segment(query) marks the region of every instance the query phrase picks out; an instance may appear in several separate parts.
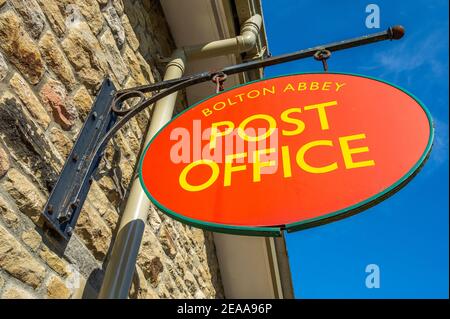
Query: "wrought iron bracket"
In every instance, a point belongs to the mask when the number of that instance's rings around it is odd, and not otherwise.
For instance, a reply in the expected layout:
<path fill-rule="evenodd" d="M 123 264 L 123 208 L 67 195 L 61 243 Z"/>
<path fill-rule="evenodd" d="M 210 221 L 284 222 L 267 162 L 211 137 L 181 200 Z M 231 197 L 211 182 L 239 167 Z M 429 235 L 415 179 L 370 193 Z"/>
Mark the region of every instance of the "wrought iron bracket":
<path fill-rule="evenodd" d="M 92 176 L 99 164 L 107 143 L 131 118 L 162 98 L 173 93 L 195 84 L 213 80 L 217 76 L 224 76 L 238 73 L 314 56 L 318 52 L 328 51 L 332 52 L 381 41 L 401 39 L 404 34 L 404 29 L 400 26 L 394 26 L 385 31 L 352 39 L 327 44 L 287 54 L 230 66 L 218 71 L 208 71 L 172 80 L 117 91 L 110 79 L 105 79 L 96 98 L 92 108 L 82 128 L 71 152 L 65 163 L 57 182 L 51 193 L 42 213 L 48 225 L 58 233 L 62 239 L 68 240 L 71 236 L 92 182 Z M 126 109 L 122 108 L 124 102 L 132 98 L 139 98 L 138 102 L 132 108 Z M 144 93 L 157 92 L 148 99 Z"/>
<path fill-rule="evenodd" d="M 43 211 L 43 215 L 50 226 L 63 237 L 68 239 L 71 235 L 90 187 L 92 175 L 99 163 L 101 158 L 101 149 L 97 150 L 98 143 L 115 123 L 117 117 L 115 113 L 111 111 L 112 102 L 114 98 L 115 88 L 113 84 L 109 79 L 105 79 L 102 84 L 96 99 L 90 112 L 85 121 L 77 139 L 64 165 L 61 173 L 54 187 Z"/>

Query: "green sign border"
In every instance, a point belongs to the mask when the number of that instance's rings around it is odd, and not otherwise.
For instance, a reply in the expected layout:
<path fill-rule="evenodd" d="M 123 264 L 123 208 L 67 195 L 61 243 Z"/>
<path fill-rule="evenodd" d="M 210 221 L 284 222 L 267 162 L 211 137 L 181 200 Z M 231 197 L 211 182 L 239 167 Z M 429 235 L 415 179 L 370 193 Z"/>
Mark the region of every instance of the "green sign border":
<path fill-rule="evenodd" d="M 267 227 L 259 227 L 239 226 L 206 222 L 184 216 L 165 207 L 154 198 L 147 189 L 143 181 L 142 174 L 142 163 L 145 155 L 149 147 L 155 138 L 174 120 L 199 104 L 217 95 L 213 94 L 187 108 L 182 112 L 178 114 L 168 123 L 161 128 L 152 138 L 145 148 L 139 161 L 139 178 L 141 185 L 149 199 L 163 212 L 172 218 L 186 224 L 206 230 L 237 235 L 277 237 L 281 235 L 281 231 L 285 230 L 291 232 L 318 226 L 348 217 L 363 211 L 385 200 L 394 194 L 402 188 L 418 173 L 425 163 L 430 154 L 434 138 L 434 127 L 430 112 L 420 100 L 408 91 L 392 83 L 374 77 L 352 73 L 338 72 L 328 72 L 327 74 L 339 74 L 359 77 L 373 80 L 387 84 L 403 92 L 411 97 L 421 106 L 427 117 L 430 129 L 429 139 L 423 154 L 417 162 L 402 178 L 386 189 L 361 202 L 343 209 L 315 218 L 289 224 L 283 226 Z M 254 83 L 282 77 L 286 77 L 296 75 L 319 74 L 325 74 L 324 72 L 302 72 L 282 75 L 269 78 L 265 78 L 234 86 L 220 93 L 221 94 L 239 87 L 245 86 Z"/>

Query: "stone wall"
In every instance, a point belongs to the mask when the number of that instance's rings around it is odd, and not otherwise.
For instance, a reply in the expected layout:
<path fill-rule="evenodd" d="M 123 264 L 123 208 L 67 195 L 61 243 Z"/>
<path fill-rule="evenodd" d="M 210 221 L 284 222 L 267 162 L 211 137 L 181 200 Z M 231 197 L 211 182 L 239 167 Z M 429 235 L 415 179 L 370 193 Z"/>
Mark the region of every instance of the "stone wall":
<path fill-rule="evenodd" d="M 141 138 L 147 126 L 150 115 L 149 111 L 133 120 L 117 134 L 108 147 L 77 224 L 74 235 L 68 243 L 58 242 L 44 226 L 40 214 L 65 160 L 89 111 L 103 78 L 108 75 L 119 89 L 159 81 L 165 68 L 158 59 L 169 56 L 174 46 L 159 3 L 154 0 L 0 0 L 0 298 L 56 298 L 95 297 L 100 287 L 119 218 L 141 144 Z M 149 215 L 130 294 L 130 298 L 221 298 L 223 293 L 211 234 L 176 222 L 152 208 Z M 86 288 L 81 293 L 75 287 L 86 281 Z"/>

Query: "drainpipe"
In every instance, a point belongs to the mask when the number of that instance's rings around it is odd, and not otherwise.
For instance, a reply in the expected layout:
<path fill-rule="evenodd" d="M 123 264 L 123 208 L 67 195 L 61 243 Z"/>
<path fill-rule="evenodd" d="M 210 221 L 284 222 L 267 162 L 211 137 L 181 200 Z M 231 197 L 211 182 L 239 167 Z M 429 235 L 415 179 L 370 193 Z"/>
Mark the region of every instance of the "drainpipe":
<path fill-rule="evenodd" d="M 132 184 L 124 211 L 122 215 L 113 248 L 111 252 L 102 286 L 99 294 L 99 298 L 117 299 L 118 298 L 123 299 L 127 298 L 135 270 L 135 266 L 144 230 L 148 212 L 150 208 L 150 203 L 140 184 L 139 178 L 135 177 Z M 145 139 L 144 148 L 160 128 L 170 121 L 177 98 L 177 92 L 176 92 L 156 102 L 148 130 Z M 182 77 L 185 70 L 185 56 L 183 50 L 175 50 L 171 57 L 171 61 L 167 64 L 165 73 L 164 80 L 169 80 Z"/>
<path fill-rule="evenodd" d="M 105 273 L 104 280 L 98 298 L 123 299 L 127 298 L 135 270 L 136 262 L 144 230 L 148 212 L 150 208 L 150 203 L 140 184 L 139 178 L 136 177 L 133 181 L 124 211 L 121 218 L 117 234 Z M 241 34 L 233 38 L 215 41 L 209 43 L 176 49 L 171 57 L 171 61 L 167 64 L 164 80 L 176 79 L 182 77 L 185 70 L 186 59 L 200 59 L 231 54 L 237 54 L 248 51 L 255 47 L 262 23 L 262 17 L 257 14 L 248 19 L 242 26 Z M 144 147 L 148 144 L 152 137 L 171 119 L 178 94 L 174 93 L 156 102 L 148 131 L 145 140 Z"/>
<path fill-rule="evenodd" d="M 233 38 L 215 41 L 204 44 L 196 45 L 188 47 L 184 47 L 184 52 L 189 59 L 201 59 L 231 54 L 238 54 L 249 51 L 255 47 L 259 34 L 262 23 L 262 18 L 260 15 L 256 14 L 244 22 L 241 29 L 241 34 Z"/>

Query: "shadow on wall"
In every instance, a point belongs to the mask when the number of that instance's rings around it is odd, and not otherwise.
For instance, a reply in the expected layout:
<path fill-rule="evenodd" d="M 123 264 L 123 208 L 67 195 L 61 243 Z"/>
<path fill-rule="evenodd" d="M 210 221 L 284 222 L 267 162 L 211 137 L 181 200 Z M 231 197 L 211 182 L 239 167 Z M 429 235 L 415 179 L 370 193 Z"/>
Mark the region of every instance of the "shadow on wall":
<path fill-rule="evenodd" d="M 220 270 L 218 263 L 218 258 L 217 260 L 215 245 L 213 237 L 213 233 L 209 231 L 203 231 L 205 239 L 205 246 L 207 254 L 206 254 L 208 266 L 211 274 L 211 282 L 216 292 L 216 298 L 225 298 L 224 294 L 224 290 L 221 277 Z"/>
<path fill-rule="evenodd" d="M 120 247 L 115 248 L 121 251 L 139 251 L 128 245 L 134 241 L 124 237 L 128 235 L 142 237 L 145 227 L 145 225 L 140 219 L 127 224 L 115 237 L 115 242 L 120 243 Z M 88 299 L 97 298 L 99 293 L 100 287 L 95 287 L 93 290 L 91 285 L 99 282 L 103 282 L 105 269 L 97 269 L 92 272 L 87 280 L 87 284 L 83 292 L 83 299 Z M 136 272 L 131 272 L 126 270 L 135 268 L 134 262 L 132 264 L 126 265 L 122 268 L 123 272 L 117 272 L 112 275 L 116 278 L 121 277 L 126 277 L 126 282 L 130 282 L 134 281 L 135 287 L 134 291 L 138 291 L 139 287 L 143 286 L 144 283 L 138 281 L 141 279 L 138 277 Z M 109 283 L 103 283 L 107 289 L 114 291 L 122 291 L 120 290 L 130 291 L 130 287 L 114 287 L 107 284 Z M 108 253 L 109 258 L 113 246 L 111 243 Z M 135 260 L 137 256 L 131 256 L 130 261 L 134 261 Z M 108 265 L 105 261 L 102 265 Z M 138 297 L 136 293 L 134 297 Z M 126 260 L 122 261 L 126 263 Z"/>
<path fill-rule="evenodd" d="M 124 8 L 124 12 L 128 18 L 131 26 L 138 40 L 134 44 L 132 39 L 128 39 L 131 46 L 135 45 L 138 46 L 138 50 L 149 64 L 156 67 L 157 71 L 151 70 L 152 74 L 148 76 L 156 81 L 161 81 L 165 70 L 165 64 L 160 62 L 160 58 L 170 56 L 175 46 L 174 41 L 166 36 L 171 33 L 162 13 L 163 11 L 159 1 L 155 0 L 146 1 L 132 0 L 123 0 Z M 216 298 L 222 298 L 224 297 L 219 268 L 217 258 L 215 252 L 215 247 L 212 233 L 208 231 L 203 231 L 206 256 L 207 267 L 211 275 L 211 281 L 212 287 L 215 291 Z M 96 285 L 102 281 L 105 269 L 98 269 L 91 273 L 83 298 L 96 298 L 98 294 Z M 118 227 L 114 230 L 113 236 L 113 240 L 121 243 L 128 242 L 120 237 L 124 234 L 128 232 L 129 228 L 135 228 L 135 234 L 141 235 L 144 231 L 145 225 L 138 222 L 128 224 L 120 233 L 117 233 Z M 130 297 L 137 297 L 139 288 L 143 284 L 139 281 L 146 280 L 135 272 L 133 278 L 132 291 Z M 186 95 L 182 93 L 177 104 L 185 104 L 176 108 L 178 109 L 185 107 Z M 122 200 L 120 210 L 122 213 L 125 207 L 126 200 Z M 111 242 L 107 256 L 109 257 L 113 244 Z M 148 20 L 145 15 L 151 16 L 153 18 Z M 121 247 L 121 249 L 128 249 L 131 247 Z M 103 262 L 104 268 L 108 262 Z M 137 173 L 135 169 L 133 176 Z M 92 285 L 95 289 L 88 287 Z"/>
<path fill-rule="evenodd" d="M 160 13 L 162 12 L 159 1 L 155 0 L 140 1 L 134 0 L 123 0 L 124 10 L 124 18 L 128 19 L 132 30 L 124 30 L 127 34 L 127 43 L 133 50 L 137 50 L 146 61 L 150 65 L 155 67 L 150 69 L 140 68 L 145 78 L 145 83 L 150 79 L 161 80 L 160 74 L 163 74 L 165 66 L 159 62 L 158 57 L 170 55 L 174 45 L 172 40 L 167 38 L 165 35 L 170 33 L 163 17 Z M 115 183 L 117 190 L 116 192 L 107 194 L 109 199 L 117 206 L 120 216 L 125 208 L 126 200 L 131 183 L 124 185 L 121 169 L 119 165 L 122 155 L 119 147 L 114 147 L 114 151 L 108 164 L 109 168 L 104 165 L 99 168 L 96 173 L 95 180 L 99 180 L 105 175 L 110 177 Z M 138 233 L 142 233 L 145 226 L 140 222 L 136 222 L 125 227 L 118 234 L 118 223 L 112 233 L 112 239 L 101 269 L 96 269 L 91 272 L 87 280 L 82 296 L 83 299 L 92 299 L 97 298 L 104 279 L 105 272 L 112 249 L 115 242 L 132 227 L 136 229 Z M 139 286 L 139 279 L 136 273 L 128 275 L 133 277 L 134 285 Z M 132 176 L 136 175 L 136 168 L 135 166 Z M 137 82 L 132 85 L 140 85 L 145 84 Z M 148 19 L 149 14 L 154 19 Z M 144 117 L 143 122 L 148 121 Z M 112 145 L 116 145 L 115 140 Z M 117 242 L 125 242 L 121 240 Z"/>
<path fill-rule="evenodd" d="M 133 49 L 137 48 L 141 54 L 149 64 L 157 67 L 158 71 L 153 73 L 155 81 L 161 81 L 165 70 L 165 64 L 161 63 L 160 58 L 165 57 L 169 57 L 175 47 L 174 41 L 170 38 L 168 39 L 166 35 L 170 34 L 169 28 L 165 20 L 163 15 L 160 14 L 163 10 L 158 0 L 148 0 L 144 1 L 138 0 L 123 0 L 124 8 L 124 12 L 127 16 L 131 26 L 137 38 L 137 42 L 130 38 L 129 42 Z M 152 17 L 152 19 L 146 18 L 146 15 Z"/>

